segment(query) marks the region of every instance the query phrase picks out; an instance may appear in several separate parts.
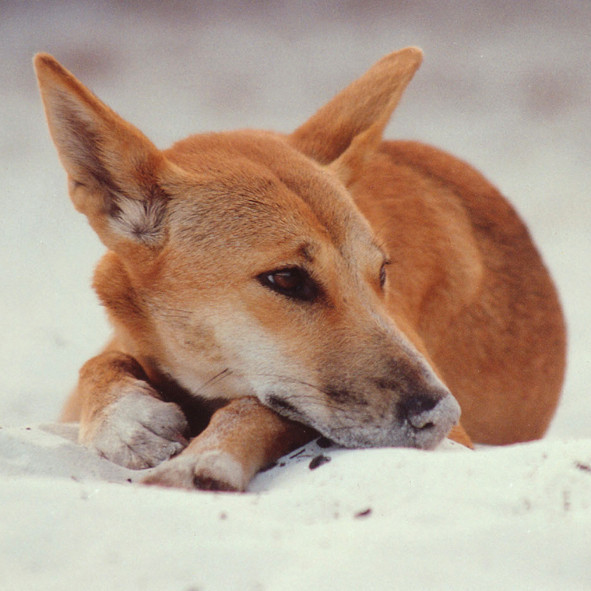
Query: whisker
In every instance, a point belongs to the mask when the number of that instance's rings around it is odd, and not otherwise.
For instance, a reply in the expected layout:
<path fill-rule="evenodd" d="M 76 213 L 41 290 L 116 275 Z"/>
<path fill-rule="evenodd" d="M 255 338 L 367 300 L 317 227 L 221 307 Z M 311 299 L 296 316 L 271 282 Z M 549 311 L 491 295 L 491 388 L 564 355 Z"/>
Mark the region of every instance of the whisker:
<path fill-rule="evenodd" d="M 283 381 L 290 382 L 306 386 L 322 393 L 329 396 L 328 392 L 319 387 L 315 385 L 297 378 L 295 378 L 278 374 L 255 374 L 264 377 L 270 377 L 279 379 Z"/>
<path fill-rule="evenodd" d="M 208 380 L 202 384 L 198 390 L 195 394 L 198 396 L 202 394 L 206 388 L 221 381 L 227 377 L 228 377 L 234 373 L 229 368 L 225 368 L 225 369 L 216 374 Z"/>

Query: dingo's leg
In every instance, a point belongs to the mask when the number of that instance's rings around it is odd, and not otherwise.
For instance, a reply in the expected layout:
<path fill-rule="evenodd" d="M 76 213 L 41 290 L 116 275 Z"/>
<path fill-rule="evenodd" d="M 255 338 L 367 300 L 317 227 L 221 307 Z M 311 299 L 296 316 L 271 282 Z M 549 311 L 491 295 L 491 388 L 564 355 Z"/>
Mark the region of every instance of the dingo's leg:
<path fill-rule="evenodd" d="M 215 412 L 207 428 L 177 457 L 159 466 L 144 482 L 150 484 L 191 489 L 243 491 L 258 471 L 292 450 L 308 442 L 317 435 L 312 429 L 284 418 L 259 403 L 256 398 L 246 397 L 234 400 Z"/>
<path fill-rule="evenodd" d="M 188 427 L 184 414 L 176 404 L 162 401 L 158 393 L 148 382 L 144 371 L 133 357 L 116 351 L 106 351 L 88 361 L 81 369 L 77 390 L 69 406 L 78 406 L 80 410 L 80 424 L 79 441 L 116 464 L 135 469 L 150 468 L 180 452 L 187 444 L 186 436 Z"/>

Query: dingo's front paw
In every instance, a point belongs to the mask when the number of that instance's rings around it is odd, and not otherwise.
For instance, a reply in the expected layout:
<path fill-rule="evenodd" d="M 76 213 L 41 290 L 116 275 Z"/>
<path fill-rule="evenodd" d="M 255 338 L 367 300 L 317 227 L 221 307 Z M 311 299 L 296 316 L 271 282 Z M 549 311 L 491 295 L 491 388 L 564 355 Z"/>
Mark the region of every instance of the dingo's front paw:
<path fill-rule="evenodd" d="M 236 492 L 244 491 L 249 482 L 249 478 L 243 466 L 233 457 L 229 453 L 219 450 L 207 450 L 194 454 L 189 451 L 159 466 L 150 475 L 143 479 L 143 483 L 151 485 L 189 489 Z"/>
<path fill-rule="evenodd" d="M 155 466 L 177 454 L 185 448 L 188 442 L 185 438 L 188 431 L 188 425 L 184 414 L 176 404 L 163 402 L 147 393 L 137 391 L 125 395 L 107 407 L 98 419 L 98 425 L 89 425 L 85 432 L 81 430 L 81 441 L 100 455 L 117 464 L 132 469 L 143 469 Z"/>

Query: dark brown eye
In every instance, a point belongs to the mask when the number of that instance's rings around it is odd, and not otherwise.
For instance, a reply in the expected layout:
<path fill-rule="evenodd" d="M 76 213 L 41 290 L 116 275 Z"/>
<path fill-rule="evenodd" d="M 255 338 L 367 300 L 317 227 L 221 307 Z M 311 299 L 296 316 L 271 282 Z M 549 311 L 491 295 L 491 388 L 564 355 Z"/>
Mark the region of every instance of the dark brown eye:
<path fill-rule="evenodd" d="M 297 267 L 281 269 L 261 274 L 257 278 L 261 284 L 275 292 L 287 297 L 304 301 L 313 301 L 318 295 L 319 291 L 318 286 L 305 270 Z"/>
<path fill-rule="evenodd" d="M 386 267 L 390 264 L 390 261 L 385 261 L 382 265 L 380 271 L 379 278 L 380 286 L 382 289 L 385 285 L 387 277 Z"/>

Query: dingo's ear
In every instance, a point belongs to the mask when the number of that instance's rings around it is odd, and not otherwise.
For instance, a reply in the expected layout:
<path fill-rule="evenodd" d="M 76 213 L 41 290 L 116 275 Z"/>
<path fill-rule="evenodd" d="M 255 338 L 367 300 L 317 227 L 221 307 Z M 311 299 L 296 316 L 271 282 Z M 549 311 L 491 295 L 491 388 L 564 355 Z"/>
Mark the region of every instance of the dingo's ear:
<path fill-rule="evenodd" d="M 355 81 L 336 96 L 290 136 L 290 142 L 303 152 L 323 164 L 332 164 L 346 183 L 364 160 L 379 144 L 384 130 L 407 85 L 422 62 L 422 51 L 417 48 L 409 47 L 385 56 L 373 66 L 360 78 Z"/>
<path fill-rule="evenodd" d="M 76 208 L 87 216 L 91 224 L 105 245 L 113 250 L 131 242 L 154 247 L 160 243 L 164 234 L 163 224 L 167 198 L 158 181 L 159 175 L 168 164 L 158 149 L 137 129 L 125 121 L 98 99 L 52 57 L 46 54 L 36 54 L 34 63 L 50 132 L 59 154 L 60 159 L 68 175 L 70 195 Z"/>

